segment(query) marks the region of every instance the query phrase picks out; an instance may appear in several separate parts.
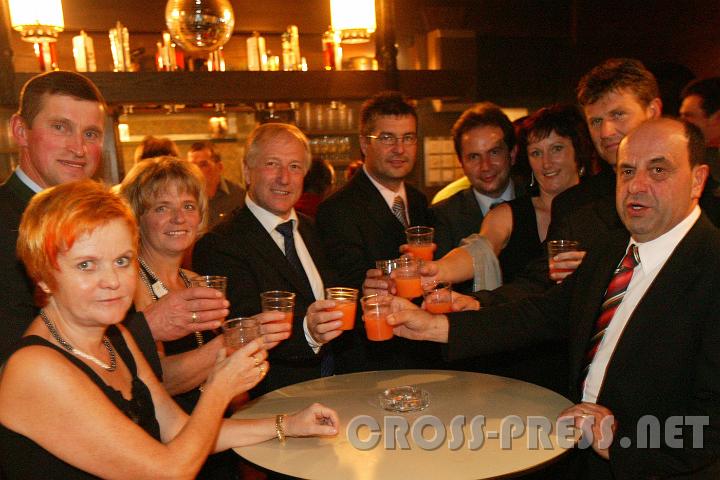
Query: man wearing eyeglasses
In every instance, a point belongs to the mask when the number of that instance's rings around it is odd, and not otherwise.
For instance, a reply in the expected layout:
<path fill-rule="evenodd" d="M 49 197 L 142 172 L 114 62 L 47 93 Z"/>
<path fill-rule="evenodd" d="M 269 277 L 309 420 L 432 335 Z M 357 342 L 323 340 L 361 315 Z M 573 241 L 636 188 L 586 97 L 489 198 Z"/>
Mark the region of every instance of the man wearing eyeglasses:
<path fill-rule="evenodd" d="M 340 277 L 341 285 L 361 289 L 366 271 L 375 267 L 375 260 L 398 258 L 400 245 L 406 243 L 405 228 L 411 225 L 430 225 L 431 219 L 424 194 L 404 181 L 415 166 L 417 151 L 417 114 L 413 105 L 398 92 L 382 92 L 365 102 L 360 113 L 360 145 L 365 158 L 365 165 L 344 187 L 320 204 L 317 214 L 317 223 L 327 254 Z M 358 321 L 354 347 L 347 357 L 349 370 L 408 368 L 427 366 L 439 358 L 433 349 L 431 363 L 424 346 L 419 347 L 401 339 L 385 342 L 381 345 L 370 345 L 365 339 L 362 322 Z M 344 335 L 338 338 L 349 343 L 351 335 Z M 335 371 L 343 369 L 337 361 Z"/>

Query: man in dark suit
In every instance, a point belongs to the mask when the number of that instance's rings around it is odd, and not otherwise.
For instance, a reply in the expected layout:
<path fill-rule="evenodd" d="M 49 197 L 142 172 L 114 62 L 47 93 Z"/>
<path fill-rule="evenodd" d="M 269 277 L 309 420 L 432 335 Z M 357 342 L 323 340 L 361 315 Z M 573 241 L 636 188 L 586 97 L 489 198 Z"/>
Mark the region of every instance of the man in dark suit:
<path fill-rule="evenodd" d="M 308 140 L 302 132 L 291 124 L 268 123 L 256 128 L 248 138 L 244 166 L 248 189 L 245 206 L 235 211 L 228 221 L 222 223 L 198 241 L 193 252 L 193 264 L 196 271 L 228 277 L 227 297 L 231 302 L 231 316 L 249 316 L 261 312 L 260 294 L 265 291 L 278 290 L 296 292 L 292 336 L 269 352 L 270 371 L 265 379 L 252 391 L 254 395 L 331 373 L 329 349 L 321 346 L 340 335 L 339 312 L 322 311 L 332 303 L 324 301 L 324 286 L 332 286 L 333 277 L 310 219 L 292 208 L 302 193 L 303 179 L 309 168 L 311 156 Z M 327 372 L 321 372 L 321 367 L 327 367 Z"/>
<path fill-rule="evenodd" d="M 406 243 L 405 228 L 410 225 L 431 225 L 431 219 L 425 195 L 404 181 L 415 165 L 417 152 L 417 114 L 415 108 L 398 92 L 382 92 L 364 103 L 360 115 L 360 145 L 365 157 L 365 164 L 344 187 L 320 204 L 316 219 L 327 257 L 331 259 L 342 285 L 360 289 L 368 269 L 374 268 L 377 260 L 393 259 L 400 256 L 399 247 Z M 355 322 L 358 327 L 359 350 L 347 355 L 359 361 L 352 369 L 410 368 L 433 363 L 420 348 L 400 339 L 394 339 L 375 346 L 363 340 L 362 322 Z"/>
<path fill-rule="evenodd" d="M 71 72 L 55 71 L 33 77 L 23 87 L 20 98 L 20 109 L 11 117 L 11 130 L 19 148 L 19 165 L 11 175 L 0 187 L 0 268 L 3 272 L 0 296 L 0 354 L 18 340 L 37 313 L 33 295 L 33 285 L 15 254 L 15 248 L 21 216 L 32 196 L 45 188 L 93 176 L 98 168 L 102 154 L 106 107 L 103 97 L 95 85 L 87 77 Z M 191 324 L 192 313 L 182 296 L 174 296 L 142 314 L 129 315 L 125 325 L 132 331 L 157 374 L 161 377 L 161 370 L 152 335 L 157 339 L 176 339 L 198 329 L 216 328 L 219 324 L 217 314 L 212 312 L 198 312 L 199 324 Z M 208 298 L 208 305 L 222 312 L 224 299 Z"/>
<path fill-rule="evenodd" d="M 471 182 L 471 186 L 430 207 L 434 217 L 436 252 L 435 257 L 440 258 L 459 245 L 461 240 L 479 231 L 484 217 L 493 205 L 514 199 L 516 195 L 515 186 L 510 175 L 515 156 L 516 138 L 513 125 L 499 107 L 491 103 L 485 102 L 471 107 L 462 114 L 451 129 L 456 154 L 465 174 Z"/>
<path fill-rule="evenodd" d="M 621 233 L 625 230 L 613 206 L 616 186 L 615 169 L 618 145 L 626 133 L 648 120 L 660 117 L 662 108 L 657 81 L 651 72 L 638 60 L 618 58 L 608 60 L 590 70 L 580 81 L 577 88 L 577 97 L 585 115 L 593 142 L 604 166 L 599 174 L 585 178 L 582 182 L 557 196 L 552 203 L 552 219 L 548 231 L 547 240 L 560 239 L 579 240 L 584 251 L 591 251 L 604 243 L 606 238 L 617 230 Z M 475 296 L 483 306 L 487 306 L 517 300 L 531 294 L 544 292 L 551 284 L 547 280 L 549 275 L 547 256 L 535 260 L 512 282 L 492 291 L 476 292 Z M 715 196 L 712 183 L 710 178 L 700 201 L 701 207 L 716 225 L 720 222 L 720 203 Z M 576 269 L 582 260 L 582 252 L 567 252 L 557 257 L 556 266 L 563 269 Z M 553 273 L 552 279 L 559 282 L 570 273 Z"/>
<path fill-rule="evenodd" d="M 569 395 L 577 404 L 561 413 L 592 432 L 591 447 L 579 454 L 579 478 L 717 478 L 720 473 L 720 359 L 720 298 L 712 293 L 720 281 L 720 233 L 701 212 L 698 202 L 708 175 L 702 135 L 696 126 L 669 119 L 656 119 L 645 122 L 623 139 L 618 150 L 616 208 L 629 235 L 616 231 L 603 246 L 592 250 L 574 274 L 544 295 L 480 311 L 433 316 L 416 309 L 401 311 L 390 317 L 397 335 L 446 343 L 450 359 L 498 351 L 547 339 L 567 336 L 570 343 L 570 366 Z M 637 428 L 650 418 L 657 422 L 658 430 L 645 439 L 646 429 Z M 643 447 L 642 440 L 660 442 L 658 447 Z"/>

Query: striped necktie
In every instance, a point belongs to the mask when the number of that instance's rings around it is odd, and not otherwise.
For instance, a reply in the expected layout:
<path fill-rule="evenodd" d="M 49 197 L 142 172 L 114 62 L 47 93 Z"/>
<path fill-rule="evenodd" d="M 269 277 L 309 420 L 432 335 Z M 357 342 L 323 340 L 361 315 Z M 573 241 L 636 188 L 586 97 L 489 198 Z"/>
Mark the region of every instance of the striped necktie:
<path fill-rule="evenodd" d="M 596 353 L 602 340 L 606 330 L 610 323 L 625 294 L 633 275 L 634 269 L 640 262 L 637 245 L 631 244 L 628 248 L 625 256 L 617 267 L 611 280 L 607 288 L 601 308 L 601 312 L 595 323 L 594 330 L 587 349 L 585 358 L 586 362 L 584 373 L 581 378 L 585 378 Z"/>
<path fill-rule="evenodd" d="M 394 215 L 401 223 L 405 227 L 409 226 L 407 221 L 405 205 L 402 197 L 399 195 L 394 198 L 392 207 L 392 211 Z"/>

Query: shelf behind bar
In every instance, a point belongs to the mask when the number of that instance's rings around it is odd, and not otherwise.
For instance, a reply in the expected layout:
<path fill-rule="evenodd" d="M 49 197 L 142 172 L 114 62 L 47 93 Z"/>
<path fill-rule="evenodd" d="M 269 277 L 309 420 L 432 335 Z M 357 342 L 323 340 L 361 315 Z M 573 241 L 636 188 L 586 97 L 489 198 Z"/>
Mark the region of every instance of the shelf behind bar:
<path fill-rule="evenodd" d="M 333 71 L 277 72 L 228 71 L 224 72 L 98 72 L 85 74 L 94 81 L 110 104 L 167 104 L 230 103 L 264 101 L 300 101 L 363 100 L 388 87 L 388 74 L 383 71 Z M 471 99 L 475 97 L 475 75 L 468 71 L 418 70 L 400 70 L 398 74 L 400 91 L 412 98 Z M 20 88 L 34 73 L 19 73 L 15 73 L 14 98 L 16 104 Z"/>

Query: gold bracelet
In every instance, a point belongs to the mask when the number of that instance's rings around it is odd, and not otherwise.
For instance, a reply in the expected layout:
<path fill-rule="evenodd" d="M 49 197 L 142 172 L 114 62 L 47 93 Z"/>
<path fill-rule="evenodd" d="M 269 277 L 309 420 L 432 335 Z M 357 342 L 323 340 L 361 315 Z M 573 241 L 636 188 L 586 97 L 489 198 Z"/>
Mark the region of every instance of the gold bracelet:
<path fill-rule="evenodd" d="M 275 425 L 276 435 L 280 443 L 284 444 L 285 442 L 284 422 L 286 414 L 280 414 L 276 416 Z"/>

